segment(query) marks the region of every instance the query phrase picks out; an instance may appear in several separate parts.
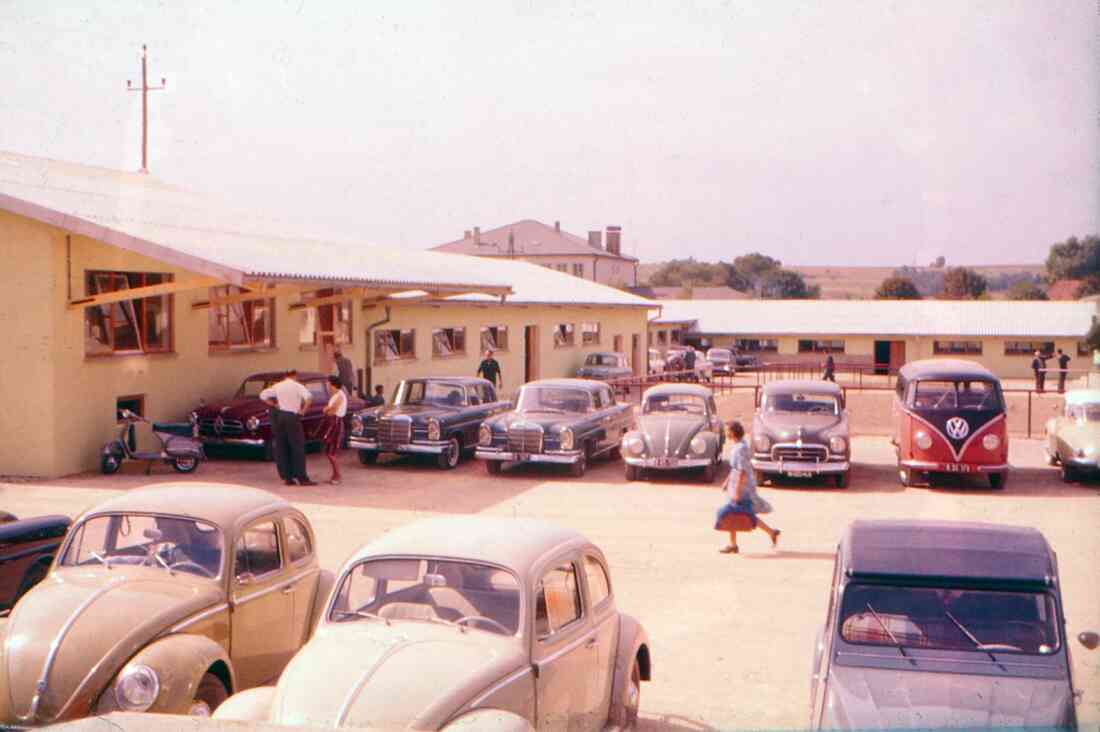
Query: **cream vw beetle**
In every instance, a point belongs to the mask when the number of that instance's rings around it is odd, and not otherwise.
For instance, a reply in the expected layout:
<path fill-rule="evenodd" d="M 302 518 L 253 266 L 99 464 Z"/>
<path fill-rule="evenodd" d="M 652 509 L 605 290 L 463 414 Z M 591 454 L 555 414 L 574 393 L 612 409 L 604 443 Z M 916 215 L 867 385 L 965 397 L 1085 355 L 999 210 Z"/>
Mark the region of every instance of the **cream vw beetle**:
<path fill-rule="evenodd" d="M 214 717 L 316 727 L 361 727 L 430 730 L 467 728 L 502 730 L 564 728 L 584 730 L 632 726 L 637 718 L 641 681 L 651 677 L 648 637 L 636 619 L 619 612 L 602 552 L 581 535 L 540 521 L 481 517 L 427 519 L 392 531 L 361 549 L 344 565 L 313 638 L 291 661 L 275 686 L 253 689 L 230 698 Z"/>
<path fill-rule="evenodd" d="M 315 599 L 327 595 L 333 575 L 319 571 L 310 524 L 291 504 L 266 491 L 239 486 L 189 482 L 185 484 L 164 484 L 125 492 L 86 512 L 74 523 L 45 580 L 21 598 L 8 619 L 0 619 L 0 725 L 34 726 L 119 711 L 209 714 L 228 694 L 274 680 L 307 637 L 313 624 Z"/>

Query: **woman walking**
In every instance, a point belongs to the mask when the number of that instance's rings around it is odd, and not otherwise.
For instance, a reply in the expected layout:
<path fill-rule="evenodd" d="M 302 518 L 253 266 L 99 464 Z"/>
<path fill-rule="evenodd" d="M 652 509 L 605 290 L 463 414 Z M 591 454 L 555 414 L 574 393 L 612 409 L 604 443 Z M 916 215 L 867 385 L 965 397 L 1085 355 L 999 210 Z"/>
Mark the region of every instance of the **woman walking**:
<path fill-rule="evenodd" d="M 780 530 L 772 528 L 759 518 L 754 507 L 754 500 L 761 501 L 757 495 L 754 474 L 752 469 L 750 448 L 746 440 L 743 425 L 738 421 L 731 421 L 728 425 L 728 435 L 731 439 L 731 446 L 729 456 L 731 471 L 724 488 L 728 501 L 718 509 L 715 525 L 715 529 L 729 531 L 730 543 L 718 551 L 726 554 L 739 552 L 736 535 L 737 531 L 750 531 L 759 527 L 769 535 L 773 547 L 777 546 Z"/>
<path fill-rule="evenodd" d="M 329 481 L 331 485 L 340 485 L 341 476 L 337 460 L 337 456 L 343 442 L 344 424 L 348 403 L 347 394 L 344 390 L 339 376 L 333 375 L 328 378 L 327 387 L 330 398 L 323 411 L 323 417 L 320 427 L 320 432 L 324 446 L 324 453 L 331 465 L 332 475 Z"/>

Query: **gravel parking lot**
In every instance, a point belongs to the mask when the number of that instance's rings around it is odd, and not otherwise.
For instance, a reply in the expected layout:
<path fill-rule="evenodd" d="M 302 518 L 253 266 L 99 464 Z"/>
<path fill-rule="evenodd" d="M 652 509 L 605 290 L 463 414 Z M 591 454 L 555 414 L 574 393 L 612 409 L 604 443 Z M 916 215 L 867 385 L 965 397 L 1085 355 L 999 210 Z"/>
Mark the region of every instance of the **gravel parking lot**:
<path fill-rule="evenodd" d="M 334 569 L 360 544 L 397 525 L 434 513 L 479 513 L 539 517 L 574 527 L 590 536 L 608 554 L 618 605 L 641 619 L 651 636 L 656 679 L 643 687 L 642 708 L 646 730 L 797 729 L 807 725 L 812 642 L 824 616 L 834 548 L 843 528 L 855 518 L 926 518 L 998 522 L 1039 527 L 1058 552 L 1071 637 L 1086 629 L 1100 630 L 1100 591 L 1096 590 L 1100 555 L 1100 485 L 1065 485 L 1045 462 L 1038 440 L 1014 440 L 1010 448 L 1014 471 L 1005 490 L 992 492 L 983 484 L 960 481 L 924 488 L 902 488 L 895 477 L 893 449 L 883 436 L 866 436 L 853 439 L 854 467 L 851 485 L 846 491 L 794 483 L 760 489 L 776 510 L 768 521 L 784 531 L 775 552 L 762 532 L 741 536 L 741 555 L 718 554 L 723 537 L 710 529 L 721 482 L 705 486 L 690 475 L 627 484 L 621 463 L 596 463 L 582 480 L 571 479 L 560 470 L 525 467 L 491 479 L 478 461 L 467 461 L 451 472 L 441 472 L 425 461 L 405 459 L 368 468 L 360 466 L 353 452 L 345 454 L 345 484 L 287 488 L 276 478 L 274 466 L 257 460 L 216 460 L 203 464 L 195 475 L 181 477 L 160 464 L 147 478 L 141 466 L 128 464 L 118 476 L 83 475 L 41 483 L 0 483 L 0 506 L 21 516 L 60 512 L 72 515 L 114 493 L 153 482 L 183 480 L 195 483 L 197 490 L 224 490 L 207 483 L 237 483 L 266 488 L 295 502 L 310 517 L 318 534 L 321 564 Z M 1100 651 L 1088 652 L 1073 640 L 1075 683 L 1085 694 L 1078 712 L 1083 726 L 1100 724 Z M 322 456 L 310 455 L 308 468 L 315 480 L 328 476 Z"/>

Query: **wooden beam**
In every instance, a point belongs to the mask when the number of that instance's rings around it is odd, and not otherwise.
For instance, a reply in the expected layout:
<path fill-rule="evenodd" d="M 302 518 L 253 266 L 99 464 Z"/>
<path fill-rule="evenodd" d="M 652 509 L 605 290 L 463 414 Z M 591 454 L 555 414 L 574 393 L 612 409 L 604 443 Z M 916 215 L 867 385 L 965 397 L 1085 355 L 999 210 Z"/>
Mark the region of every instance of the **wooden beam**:
<path fill-rule="evenodd" d="M 274 298 L 293 293 L 300 292 L 300 286 L 286 285 L 278 285 L 259 288 L 229 296 L 222 296 L 193 302 L 191 306 L 195 310 L 208 308 L 213 306 L 235 304 L 250 301 Z"/>
<path fill-rule="evenodd" d="M 319 298 L 313 298 L 289 305 L 288 309 L 292 311 L 307 308 L 318 307 L 331 304 L 340 303 L 362 297 L 367 293 L 374 292 L 363 288 L 353 288 L 338 294 Z"/>
<path fill-rule="evenodd" d="M 69 301 L 67 308 L 72 309 L 81 309 L 120 302 L 175 293 L 188 290 L 201 289 L 220 284 L 224 284 L 224 280 L 213 277 L 197 277 L 187 279 L 104 293 Z"/>

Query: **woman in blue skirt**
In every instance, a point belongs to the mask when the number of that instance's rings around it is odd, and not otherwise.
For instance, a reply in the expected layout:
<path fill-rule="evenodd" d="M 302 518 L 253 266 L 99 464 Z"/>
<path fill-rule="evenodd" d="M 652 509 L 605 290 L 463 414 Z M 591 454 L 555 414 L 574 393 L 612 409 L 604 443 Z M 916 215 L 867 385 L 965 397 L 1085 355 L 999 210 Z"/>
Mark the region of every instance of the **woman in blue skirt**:
<path fill-rule="evenodd" d="M 777 544 L 781 531 L 772 528 L 759 517 L 753 507 L 753 501 L 756 494 L 755 478 L 751 463 L 751 450 L 745 438 L 744 428 L 739 421 L 733 421 L 728 424 L 728 434 L 731 439 L 729 458 L 731 470 L 724 488 L 729 500 L 717 510 L 715 529 L 722 529 L 722 520 L 729 516 L 739 514 L 747 516 L 751 525 L 750 531 L 759 527 L 769 535 L 774 548 Z M 738 553 L 739 549 L 736 536 L 737 530 L 730 528 L 730 543 L 718 551 L 725 553 Z"/>

